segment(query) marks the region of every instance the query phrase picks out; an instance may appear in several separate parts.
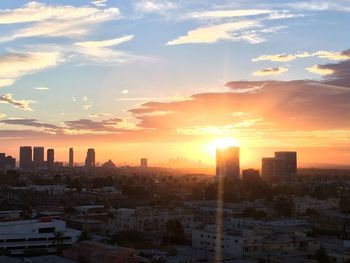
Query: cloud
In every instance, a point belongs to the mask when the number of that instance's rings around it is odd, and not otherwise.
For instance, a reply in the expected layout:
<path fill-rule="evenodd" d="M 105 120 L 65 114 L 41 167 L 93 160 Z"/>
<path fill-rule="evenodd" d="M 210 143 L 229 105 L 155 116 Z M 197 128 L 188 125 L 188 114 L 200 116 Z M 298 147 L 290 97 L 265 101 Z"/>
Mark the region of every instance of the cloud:
<path fill-rule="evenodd" d="M 103 7 L 106 6 L 107 0 L 93 0 L 92 3 L 97 6 L 99 7 Z"/>
<path fill-rule="evenodd" d="M 350 68 L 350 59 L 348 60 L 337 63 L 332 64 L 318 65 L 320 69 L 326 70 L 333 71 L 333 73 L 329 75 L 325 76 L 325 82 L 330 85 L 334 85 L 339 86 L 346 87 L 350 88 L 350 74 L 349 76 Z"/>
<path fill-rule="evenodd" d="M 31 119 L 15 118 L 11 118 L 13 119 L 8 119 L 0 120 L 0 124 L 1 123 L 9 125 L 17 125 L 35 127 L 42 128 L 55 129 L 53 130 L 59 129 L 59 127 L 55 125 L 42 122 L 41 122 L 36 119 Z"/>
<path fill-rule="evenodd" d="M 236 9 L 232 10 L 222 10 L 206 11 L 190 13 L 187 17 L 195 19 L 216 19 L 229 18 L 238 17 L 253 16 L 272 13 L 273 11 L 269 10 L 259 9 Z"/>
<path fill-rule="evenodd" d="M 238 39 L 243 36 L 242 30 L 250 28 L 258 27 L 262 26 L 256 21 L 250 20 L 242 20 L 244 21 L 233 22 L 220 24 L 201 27 L 190 31 L 185 36 L 181 36 L 173 40 L 169 41 L 166 45 L 176 45 L 194 43 L 214 43 L 221 40 L 229 40 L 234 41 Z"/>
<path fill-rule="evenodd" d="M 0 42 L 11 41 L 18 38 L 35 37 L 43 36 L 46 37 L 72 37 L 85 35 L 91 31 L 93 25 L 118 18 L 120 17 L 120 12 L 118 8 L 112 8 L 100 9 L 88 6 L 76 7 L 68 5 L 64 6 L 60 5 L 49 5 L 36 2 L 31 2 L 21 8 L 10 10 L 3 10 L 0 13 L 0 24 L 31 23 L 30 25 L 13 32 L 0 38 Z"/>
<path fill-rule="evenodd" d="M 91 113 L 93 114 L 89 114 L 90 119 L 91 118 L 95 118 L 108 116 L 112 116 L 112 114 L 110 113 Z"/>
<path fill-rule="evenodd" d="M 275 76 L 280 75 L 288 71 L 288 68 L 284 67 L 276 67 L 272 68 L 268 68 L 254 72 L 251 74 L 254 76 Z"/>
<path fill-rule="evenodd" d="M 280 62 L 287 62 L 292 61 L 299 58 L 318 57 L 319 58 L 332 60 L 337 61 L 346 60 L 350 59 L 350 51 L 346 49 L 346 51 L 339 52 L 335 51 L 317 51 L 313 53 L 305 52 L 299 52 L 295 54 L 288 54 L 284 53 L 282 54 L 266 55 L 262 55 L 258 57 L 252 59 L 253 62 L 263 61 Z"/>
<path fill-rule="evenodd" d="M 20 77 L 28 74 L 32 74 L 45 69 L 53 67 L 60 63 L 63 59 L 61 52 L 52 51 L 54 52 L 32 52 L 22 53 L 16 52 L 0 55 L 0 87 L 2 87 L 13 84 Z"/>
<path fill-rule="evenodd" d="M 12 96 L 12 94 L 5 94 L 0 96 L 0 103 L 7 103 L 13 105 L 13 106 L 26 111 L 33 111 L 31 107 L 30 108 L 30 104 L 34 102 L 35 101 L 29 100 L 15 100 Z"/>
<path fill-rule="evenodd" d="M 314 66 L 306 68 L 306 70 L 310 72 L 311 73 L 317 74 L 320 75 L 330 75 L 334 73 L 335 72 L 331 69 L 326 68 L 319 65 L 314 65 Z"/>
<path fill-rule="evenodd" d="M 106 40 L 96 41 L 92 41 L 78 42 L 73 45 L 91 48 L 106 47 L 115 46 L 128 41 L 132 40 L 134 37 L 134 35 L 127 35 L 122 37 Z"/>
<path fill-rule="evenodd" d="M 36 90 L 45 91 L 50 89 L 48 87 L 40 86 L 38 87 L 33 88 Z"/>
<path fill-rule="evenodd" d="M 119 118 L 110 118 L 112 119 L 108 119 L 100 121 L 95 121 L 88 119 L 81 119 L 72 121 L 68 121 L 64 122 L 64 124 L 63 128 L 64 128 L 66 132 L 70 133 L 85 132 L 117 132 L 122 130 L 124 130 L 119 127 L 119 125 L 123 120 Z"/>
<path fill-rule="evenodd" d="M 124 95 L 125 95 L 129 93 L 130 92 L 126 89 L 124 89 L 120 92 Z"/>
<path fill-rule="evenodd" d="M 349 1 L 345 0 L 342 0 L 338 1 L 301 1 L 293 3 L 290 3 L 287 5 L 295 9 L 306 11 L 324 11 L 333 10 L 343 12 L 349 12 L 350 10 L 350 6 Z"/>
<path fill-rule="evenodd" d="M 177 5 L 174 3 L 169 1 L 163 0 L 139 0 L 141 1 L 136 1 L 135 7 L 136 11 L 140 12 L 141 13 L 155 13 L 162 14 L 167 11 L 172 10 L 177 8 Z"/>

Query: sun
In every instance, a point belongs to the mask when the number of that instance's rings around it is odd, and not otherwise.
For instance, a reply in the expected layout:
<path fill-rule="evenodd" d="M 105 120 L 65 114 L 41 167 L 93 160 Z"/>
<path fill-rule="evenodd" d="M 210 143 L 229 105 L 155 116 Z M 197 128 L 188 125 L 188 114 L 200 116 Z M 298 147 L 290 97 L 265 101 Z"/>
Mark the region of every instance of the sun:
<path fill-rule="evenodd" d="M 222 149 L 233 146 L 238 147 L 239 145 L 238 139 L 226 137 L 228 138 L 219 138 L 209 141 L 210 142 L 206 145 L 206 149 L 210 154 L 211 156 L 215 156 L 216 154 L 216 149 Z"/>

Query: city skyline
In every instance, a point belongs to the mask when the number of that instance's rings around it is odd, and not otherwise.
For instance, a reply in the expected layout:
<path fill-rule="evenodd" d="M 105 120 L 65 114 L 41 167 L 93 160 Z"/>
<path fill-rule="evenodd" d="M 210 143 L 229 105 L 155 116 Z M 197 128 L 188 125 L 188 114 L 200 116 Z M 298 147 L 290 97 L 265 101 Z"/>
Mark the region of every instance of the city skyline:
<path fill-rule="evenodd" d="M 350 158 L 349 90 L 350 52 L 349 47 L 350 35 L 346 35 L 350 9 L 349 1 L 288 1 L 278 2 L 270 0 L 258 1 L 194 1 L 148 0 L 120 2 L 115 0 L 103 1 L 87 1 L 48 0 L 44 1 L 1 1 L 0 6 L 0 109 L 0 136 L 2 151 L 18 159 L 18 148 L 22 145 L 44 145 L 55 150 L 55 160 L 66 160 L 67 148 L 75 148 L 74 158 L 77 163 L 83 163 L 88 146 L 98 151 L 98 162 L 111 159 L 129 163 L 138 163 L 139 156 L 146 156 L 154 163 L 166 163 L 169 159 L 179 156 L 212 165 L 216 163 L 210 144 L 218 138 L 233 138 L 240 143 L 242 167 L 259 167 L 260 158 L 278 150 L 297 151 L 301 166 L 309 167 L 323 163 L 330 165 L 348 165 Z"/>

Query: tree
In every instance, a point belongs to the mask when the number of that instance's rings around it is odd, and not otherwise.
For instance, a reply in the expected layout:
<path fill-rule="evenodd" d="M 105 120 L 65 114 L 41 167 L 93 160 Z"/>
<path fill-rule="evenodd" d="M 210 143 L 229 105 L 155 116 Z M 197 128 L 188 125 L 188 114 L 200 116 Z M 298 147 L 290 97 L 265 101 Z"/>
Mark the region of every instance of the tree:
<path fill-rule="evenodd" d="M 169 244 L 182 244 L 186 243 L 186 239 L 184 230 L 182 225 L 180 221 L 171 219 L 166 222 L 166 231 L 163 237 L 163 241 L 168 243 Z"/>
<path fill-rule="evenodd" d="M 326 251 L 322 245 L 319 250 L 316 252 L 315 259 L 320 263 L 330 263 L 331 261 Z"/>
<path fill-rule="evenodd" d="M 289 217 L 293 214 L 294 204 L 293 199 L 287 196 L 280 196 L 276 198 L 275 199 L 273 205 L 275 211 L 278 216 L 284 216 Z"/>

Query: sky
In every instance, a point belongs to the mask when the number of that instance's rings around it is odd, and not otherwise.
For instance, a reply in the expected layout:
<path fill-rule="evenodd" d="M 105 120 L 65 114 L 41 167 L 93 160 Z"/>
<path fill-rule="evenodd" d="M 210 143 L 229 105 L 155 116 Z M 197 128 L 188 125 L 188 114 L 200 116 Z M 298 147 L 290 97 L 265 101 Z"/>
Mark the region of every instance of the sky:
<path fill-rule="evenodd" d="M 43 1 L 1 0 L 0 7 L 0 151 L 17 157 L 21 145 L 43 146 L 56 149 L 56 160 L 68 161 L 68 147 L 75 147 L 75 161 L 82 162 L 88 148 L 95 148 L 99 163 L 111 159 L 117 164 L 137 163 L 141 157 L 147 157 L 150 164 L 166 163 L 169 158 L 183 157 L 208 164 L 215 163 L 215 141 L 222 138 L 234 139 L 241 148 L 242 167 L 259 167 L 261 156 L 273 156 L 274 150 L 297 150 L 300 165 L 309 166 L 320 164 L 350 164 L 350 33 L 350 0 L 321 1 L 239 0 L 234 1 L 178 0 L 101 0 L 87 1 L 49 0 Z"/>

